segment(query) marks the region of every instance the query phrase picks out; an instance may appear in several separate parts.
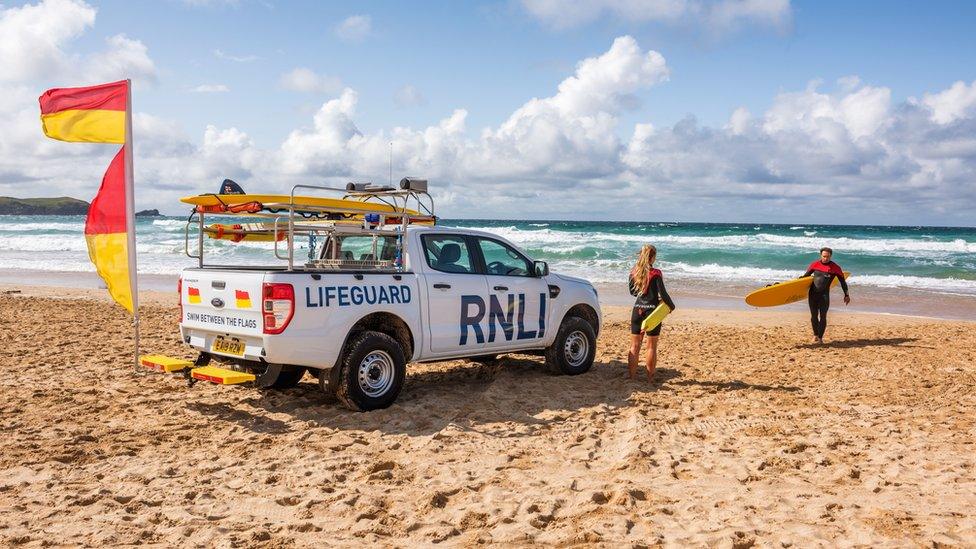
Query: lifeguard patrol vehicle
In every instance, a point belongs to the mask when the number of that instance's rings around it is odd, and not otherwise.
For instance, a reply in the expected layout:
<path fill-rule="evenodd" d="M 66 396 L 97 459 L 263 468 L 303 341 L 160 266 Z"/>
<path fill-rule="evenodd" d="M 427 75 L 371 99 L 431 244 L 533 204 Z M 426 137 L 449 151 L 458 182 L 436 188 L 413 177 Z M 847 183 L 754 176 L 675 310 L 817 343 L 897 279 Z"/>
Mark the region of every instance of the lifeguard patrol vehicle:
<path fill-rule="evenodd" d="M 182 341 L 201 353 L 188 377 L 225 384 L 247 382 L 266 388 L 294 387 L 308 371 L 316 375 L 322 390 L 355 411 L 387 407 L 396 399 L 404 383 L 407 363 L 470 358 L 481 361 L 512 352 L 543 355 L 547 370 L 559 374 L 582 374 L 592 366 L 601 319 L 596 289 L 586 280 L 550 273 L 546 262 L 533 260 L 506 239 L 484 232 L 438 226 L 426 180 L 404 177 L 398 187 L 351 183 L 344 189 L 297 184 L 289 195 L 208 194 L 181 199 L 194 207 L 186 226 L 185 254 L 197 260 L 197 266 L 183 270 L 179 282 Z M 276 264 L 271 266 L 217 265 L 204 253 L 208 239 L 246 243 L 263 242 Z M 298 190 L 342 195 L 337 198 L 295 195 Z M 206 224 L 209 216 L 236 216 L 228 222 Z M 211 358 L 223 363 L 219 366 L 209 365 Z"/>

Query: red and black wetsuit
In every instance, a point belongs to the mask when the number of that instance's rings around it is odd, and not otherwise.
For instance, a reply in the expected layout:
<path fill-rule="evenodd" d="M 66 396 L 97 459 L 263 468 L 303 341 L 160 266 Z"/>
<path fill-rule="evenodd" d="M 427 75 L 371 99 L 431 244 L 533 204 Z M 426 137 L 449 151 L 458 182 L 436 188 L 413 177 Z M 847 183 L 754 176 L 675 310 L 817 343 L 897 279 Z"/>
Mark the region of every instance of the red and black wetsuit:
<path fill-rule="evenodd" d="M 803 277 L 813 275 L 813 281 L 810 287 L 808 295 L 812 326 L 815 337 L 822 338 L 825 332 L 827 321 L 827 312 L 830 306 L 829 291 L 834 279 L 838 277 L 845 296 L 849 294 L 848 287 L 841 268 L 835 262 L 831 261 L 824 263 L 819 259 L 811 263 Z"/>
<path fill-rule="evenodd" d="M 663 276 L 660 270 L 652 268 L 648 275 L 650 280 L 646 292 L 640 293 L 639 285 L 636 283 L 632 274 L 629 279 L 630 294 L 637 297 L 632 311 L 631 328 L 631 334 L 636 335 L 641 334 L 641 326 L 645 318 L 658 306 L 661 301 L 665 302 L 672 311 L 676 308 L 666 290 L 663 281 Z M 645 333 L 645 335 L 656 336 L 660 334 L 663 323 Z"/>

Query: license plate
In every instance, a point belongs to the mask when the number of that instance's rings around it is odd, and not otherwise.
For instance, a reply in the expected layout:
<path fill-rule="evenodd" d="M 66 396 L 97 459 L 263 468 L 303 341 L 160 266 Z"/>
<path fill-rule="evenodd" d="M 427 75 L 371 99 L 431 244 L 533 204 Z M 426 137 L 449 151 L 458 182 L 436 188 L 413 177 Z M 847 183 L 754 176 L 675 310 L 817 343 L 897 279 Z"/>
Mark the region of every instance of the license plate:
<path fill-rule="evenodd" d="M 245 343 L 235 338 L 231 339 L 227 339 L 222 336 L 217 336 L 214 341 L 212 347 L 213 352 L 237 356 L 243 356 L 245 351 Z"/>

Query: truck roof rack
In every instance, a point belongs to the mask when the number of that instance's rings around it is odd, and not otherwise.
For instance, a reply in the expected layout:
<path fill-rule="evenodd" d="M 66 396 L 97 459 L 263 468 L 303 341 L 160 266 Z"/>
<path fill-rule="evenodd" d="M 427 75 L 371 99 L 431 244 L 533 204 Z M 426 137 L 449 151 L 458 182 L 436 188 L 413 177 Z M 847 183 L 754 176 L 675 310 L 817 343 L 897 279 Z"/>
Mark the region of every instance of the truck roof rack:
<path fill-rule="evenodd" d="M 310 261 L 301 265 L 302 270 L 333 270 L 337 269 L 402 270 L 403 234 L 410 224 L 435 225 L 436 221 L 433 199 L 427 190 L 427 180 L 408 177 L 401 180 L 398 188 L 351 182 L 344 188 L 302 184 L 294 185 L 289 195 L 230 195 L 206 194 L 180 199 L 195 206 L 184 227 L 184 252 L 189 257 L 197 259 L 199 267 L 204 267 L 204 235 L 239 242 L 245 240 L 273 242 L 275 258 L 287 261 L 287 271 L 295 270 L 294 245 L 296 236 L 309 236 Z M 351 235 L 373 235 L 373 258 L 377 257 L 377 237 L 397 235 L 395 260 L 323 258 L 312 258 L 316 236 Z M 266 222 L 205 225 L 206 215 L 264 218 Z M 341 198 L 295 194 L 300 189 L 341 194 Z M 190 251 L 190 227 L 196 225 L 197 253 Z M 287 250 L 279 250 L 279 241 L 285 241 Z"/>

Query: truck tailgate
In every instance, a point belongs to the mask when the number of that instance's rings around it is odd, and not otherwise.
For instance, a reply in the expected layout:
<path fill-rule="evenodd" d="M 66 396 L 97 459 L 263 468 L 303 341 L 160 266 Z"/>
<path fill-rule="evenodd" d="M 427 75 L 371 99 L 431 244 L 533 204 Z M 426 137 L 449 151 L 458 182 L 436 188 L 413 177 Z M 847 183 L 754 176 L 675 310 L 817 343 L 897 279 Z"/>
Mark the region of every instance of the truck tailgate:
<path fill-rule="evenodd" d="M 197 329 L 229 335 L 258 336 L 262 335 L 262 286 L 264 279 L 264 272 L 236 272 L 226 271 L 188 270 L 183 273 L 181 287 L 181 301 L 183 310 L 182 325 L 186 328 Z"/>

